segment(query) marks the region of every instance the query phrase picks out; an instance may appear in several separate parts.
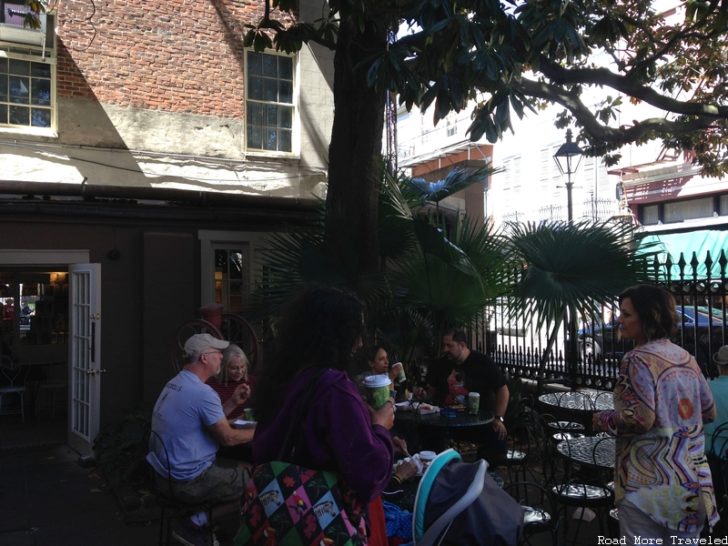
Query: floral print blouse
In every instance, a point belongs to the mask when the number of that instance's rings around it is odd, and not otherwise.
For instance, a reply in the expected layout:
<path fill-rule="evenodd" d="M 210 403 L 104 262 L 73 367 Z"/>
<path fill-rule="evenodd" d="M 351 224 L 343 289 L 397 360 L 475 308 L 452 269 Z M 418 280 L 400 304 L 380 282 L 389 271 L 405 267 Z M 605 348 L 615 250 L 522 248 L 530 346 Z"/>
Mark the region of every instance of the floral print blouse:
<path fill-rule="evenodd" d="M 718 518 L 710 471 L 704 452 L 703 423 L 714 420 L 716 411 L 710 388 L 693 356 L 667 339 L 659 339 L 642 344 L 626 354 L 621 362 L 614 398 L 615 409 L 599 413 L 596 418 L 601 428 L 616 436 L 615 495 L 616 505 L 627 500 L 660 525 L 684 532 L 694 532 L 703 525 L 699 503 L 704 503 L 709 525 L 713 527 Z"/>

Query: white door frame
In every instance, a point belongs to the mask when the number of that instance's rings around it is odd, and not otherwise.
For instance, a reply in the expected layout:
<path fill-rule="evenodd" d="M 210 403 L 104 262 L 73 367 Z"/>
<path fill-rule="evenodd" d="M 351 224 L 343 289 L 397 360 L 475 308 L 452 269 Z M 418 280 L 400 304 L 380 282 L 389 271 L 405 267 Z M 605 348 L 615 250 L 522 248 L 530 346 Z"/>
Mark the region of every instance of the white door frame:
<path fill-rule="evenodd" d="M 105 372 L 101 365 L 101 264 L 95 263 L 69 265 L 69 374 L 70 396 L 68 441 L 70 446 L 82 455 L 91 455 L 93 451 L 93 444 L 100 428 L 100 406 L 101 374 Z"/>
<path fill-rule="evenodd" d="M 91 252 L 87 249 L 6 249 L 0 248 L 0 268 L 8 266 L 47 267 L 50 269 L 70 269 L 73 264 L 85 263 L 89 262 Z M 95 414 L 94 419 L 98 423 L 100 412 L 99 404 L 97 402 L 91 412 Z M 71 393 L 71 383 L 69 380 L 68 392 L 66 398 L 68 401 L 72 400 Z M 69 429 L 71 411 L 69 409 Z"/>

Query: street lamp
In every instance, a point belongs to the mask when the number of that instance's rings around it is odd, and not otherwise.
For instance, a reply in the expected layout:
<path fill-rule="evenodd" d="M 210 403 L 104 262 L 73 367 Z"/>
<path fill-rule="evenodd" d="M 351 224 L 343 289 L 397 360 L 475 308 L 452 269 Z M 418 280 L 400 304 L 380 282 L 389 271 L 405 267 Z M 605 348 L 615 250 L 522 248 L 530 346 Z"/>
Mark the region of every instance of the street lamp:
<path fill-rule="evenodd" d="M 566 186 L 567 190 L 567 214 L 568 222 L 572 224 L 573 218 L 572 195 L 572 190 L 573 184 L 571 180 L 571 175 L 575 173 L 579 166 L 583 153 L 580 147 L 574 142 L 572 142 L 572 133 L 571 129 L 567 129 L 566 136 L 566 142 L 561 145 L 553 157 L 562 175 L 567 174 L 567 180 Z"/>
<path fill-rule="evenodd" d="M 567 174 L 567 216 L 569 225 L 573 224 L 572 190 L 573 184 L 571 180 L 571 175 L 575 173 L 579 166 L 583 153 L 579 146 L 574 142 L 572 142 L 572 131 L 567 129 L 565 143 L 561 145 L 554 155 L 554 159 L 562 175 Z M 576 317 L 572 309 L 570 313 L 565 313 L 566 326 L 568 331 L 568 341 L 566 345 L 566 358 L 572 381 L 572 385 L 576 385 L 577 365 L 577 338 Z"/>

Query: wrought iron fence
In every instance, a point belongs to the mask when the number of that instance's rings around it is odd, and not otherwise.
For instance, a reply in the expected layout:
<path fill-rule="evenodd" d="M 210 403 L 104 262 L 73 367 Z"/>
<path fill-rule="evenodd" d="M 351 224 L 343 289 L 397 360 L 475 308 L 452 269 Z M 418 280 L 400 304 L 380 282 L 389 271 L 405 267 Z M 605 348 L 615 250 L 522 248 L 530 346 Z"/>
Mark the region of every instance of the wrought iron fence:
<path fill-rule="evenodd" d="M 546 324 L 539 333 L 532 321 L 528 323 L 525 313 L 508 313 L 509 301 L 501 299 L 484 308 L 481 315 L 472 323 L 469 332 L 474 347 L 491 355 L 508 376 L 544 381 L 561 380 L 577 386 L 587 386 L 611 390 L 617 377 L 619 361 L 633 343 L 618 339 L 617 331 L 618 305 L 616 300 L 601 310 L 601 320 L 580 321 L 577 327 L 577 356 L 575 366 L 567 366 L 565 351 L 568 335 L 563 327 L 559 330 L 556 342 L 547 353 L 547 333 L 553 329 L 551 324 Z M 676 298 L 677 331 L 673 340 L 694 355 L 707 377 L 718 375 L 711 358 L 720 346 L 727 344 L 728 308 L 728 279 L 726 275 L 727 257 L 722 250 L 716 261 L 708 253 L 701 263 L 693 252 L 689 263 L 682 254 L 675 262 L 668 255 L 664 261 L 656 261 L 654 284 L 664 285 Z"/>

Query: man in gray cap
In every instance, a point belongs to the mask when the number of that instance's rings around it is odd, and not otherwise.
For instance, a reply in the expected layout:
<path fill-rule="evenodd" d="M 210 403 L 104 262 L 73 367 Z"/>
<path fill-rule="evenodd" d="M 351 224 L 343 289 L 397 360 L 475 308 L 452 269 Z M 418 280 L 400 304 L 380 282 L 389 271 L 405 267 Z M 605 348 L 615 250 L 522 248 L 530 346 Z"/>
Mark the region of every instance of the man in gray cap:
<path fill-rule="evenodd" d="M 217 393 L 205 381 L 219 373 L 222 359 L 222 350 L 228 347 L 229 342 L 215 338 L 209 334 L 194 334 L 184 344 L 185 367 L 165 385 L 154 407 L 152 419 L 152 434 L 147 460 L 156 472 L 157 487 L 163 491 L 169 489 L 171 480 L 173 491 L 167 491 L 179 499 L 191 502 L 239 502 L 248 474 L 246 467 L 217 459 L 219 445 L 231 446 L 249 442 L 253 438 L 254 428 L 236 429 L 231 426 L 225 414 L 247 400 L 250 395 L 249 387 L 242 385 L 235 392 L 224 408 Z M 210 533 L 204 529 L 209 524 L 206 513 L 198 513 L 174 527 L 173 535 L 181 544 L 200 545 L 209 544 Z"/>

